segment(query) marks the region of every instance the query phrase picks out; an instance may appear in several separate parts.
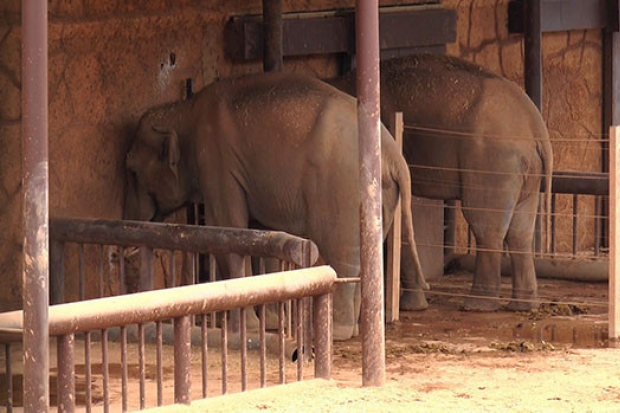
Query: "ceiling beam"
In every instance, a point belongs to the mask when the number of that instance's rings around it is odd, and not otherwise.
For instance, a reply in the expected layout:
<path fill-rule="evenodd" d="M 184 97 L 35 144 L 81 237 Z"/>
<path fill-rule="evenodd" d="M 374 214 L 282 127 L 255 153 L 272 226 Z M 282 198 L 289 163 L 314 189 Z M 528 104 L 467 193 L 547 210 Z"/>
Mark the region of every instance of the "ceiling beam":
<path fill-rule="evenodd" d="M 354 12 L 335 12 L 318 16 L 314 13 L 300 14 L 285 14 L 283 22 L 283 56 L 296 56 L 318 54 L 341 53 L 355 54 L 355 31 Z M 380 51 L 400 50 L 446 44 L 456 41 L 456 12 L 452 10 L 435 9 L 419 10 L 406 9 L 401 12 L 393 9 L 388 12 L 382 12 L 379 17 L 380 31 Z M 228 21 L 225 33 L 225 45 L 226 55 L 233 60 L 257 60 L 263 56 L 263 35 L 262 22 L 259 16 L 235 16 Z"/>
<path fill-rule="evenodd" d="M 608 28 L 617 32 L 618 22 L 618 13 L 609 13 L 610 2 L 606 0 L 542 0 L 541 9 L 542 32 L 553 32 L 577 30 L 598 29 Z M 508 28 L 511 33 L 522 33 L 524 26 L 523 0 L 514 0 L 509 3 L 508 12 Z"/>

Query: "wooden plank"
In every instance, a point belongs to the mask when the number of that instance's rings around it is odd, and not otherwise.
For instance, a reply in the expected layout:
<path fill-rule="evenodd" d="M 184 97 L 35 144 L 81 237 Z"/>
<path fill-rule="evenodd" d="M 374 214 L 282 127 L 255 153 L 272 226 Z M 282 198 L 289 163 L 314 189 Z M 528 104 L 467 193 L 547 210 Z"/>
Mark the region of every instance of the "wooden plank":
<path fill-rule="evenodd" d="M 576 30 L 601 29 L 609 27 L 617 26 L 617 16 L 613 17 L 608 15 L 606 12 L 608 6 L 606 0 L 542 0 L 542 32 L 554 32 Z M 523 0 L 514 0 L 509 3 L 508 12 L 508 28 L 511 33 L 521 33 L 524 29 L 524 19 Z"/>
<path fill-rule="evenodd" d="M 402 207 L 399 199 L 394 215 L 393 223 L 386 238 L 387 244 L 386 290 L 386 322 L 391 323 L 399 320 L 400 284 L 401 244 L 402 222 Z M 397 112 L 394 116 L 390 129 L 401 151 L 402 151 L 403 131 L 403 116 L 402 112 Z"/>
<path fill-rule="evenodd" d="M 341 12 L 327 12 L 320 15 L 309 13 L 283 14 L 283 56 L 298 56 L 316 54 L 343 53 L 355 54 L 355 18 L 352 10 Z M 388 11 L 380 12 L 380 47 L 381 51 L 431 47 L 454 42 L 456 38 L 456 12 L 452 10 L 434 9 L 418 10 L 410 8 L 391 7 Z M 263 35 L 261 18 L 255 16 L 234 16 L 227 24 L 224 37 L 226 55 L 233 60 L 255 60 L 263 57 Z"/>
<path fill-rule="evenodd" d="M 620 136 L 620 127 L 615 126 L 610 129 L 610 214 L 609 225 L 610 229 L 609 288 L 609 337 L 610 341 L 617 341 L 620 337 L 620 306 L 618 302 L 620 294 L 619 270 L 620 272 L 618 249 L 620 245 L 620 232 L 618 226 L 618 219 L 620 219 L 620 202 L 618 202 L 620 178 L 620 148 L 618 145 L 618 139 Z"/>

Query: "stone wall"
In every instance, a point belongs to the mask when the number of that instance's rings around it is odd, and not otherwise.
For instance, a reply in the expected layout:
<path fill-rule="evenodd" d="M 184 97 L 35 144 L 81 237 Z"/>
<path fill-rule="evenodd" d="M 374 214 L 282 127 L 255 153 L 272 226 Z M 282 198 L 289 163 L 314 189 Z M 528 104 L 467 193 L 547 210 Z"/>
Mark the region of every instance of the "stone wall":
<path fill-rule="evenodd" d="M 602 33 L 596 30 L 582 31 L 546 33 L 542 37 L 543 55 L 543 97 L 542 112 L 548 126 L 554 151 L 554 169 L 559 170 L 570 170 L 600 172 L 602 155 L 601 140 L 607 136 L 602 130 Z M 521 35 L 508 33 L 507 25 L 508 11 L 508 0 L 444 0 L 444 7 L 457 10 L 457 42 L 448 46 L 448 53 L 479 64 L 494 72 L 523 85 L 523 44 Z M 557 200 L 557 251 L 568 252 L 572 250 L 572 195 L 558 195 Z M 581 197 L 579 208 L 579 251 L 591 251 L 594 241 L 594 200 Z M 461 220 L 460 243 L 466 242 L 463 229 L 465 224 Z"/>
<path fill-rule="evenodd" d="M 262 71 L 260 62 L 234 63 L 226 59 L 223 46 L 224 24 L 234 14 L 261 14 L 261 1 L 189 0 L 92 0 L 86 1 L 50 0 L 49 7 L 50 212 L 52 216 L 120 219 L 123 190 L 123 160 L 132 132 L 141 113 L 150 106 L 184 98 L 185 79 L 192 78 L 196 90 L 216 79 Z M 598 32 L 575 32 L 544 35 L 545 87 L 543 112 L 549 124 L 556 151 L 555 160 L 559 168 L 599 169 L 601 78 L 601 40 Z M 4 0 L 0 5 L 0 141 L 3 149 L 0 153 L 0 221 L 5 225 L 0 234 L 0 269 L 5 287 L 0 292 L 0 312 L 21 306 L 21 185 L 20 86 L 20 0 Z M 471 60 L 518 82 L 522 80 L 522 45 L 520 36 L 507 34 L 507 0 L 445 0 L 444 5 L 458 11 L 458 41 L 448 47 L 449 53 Z M 334 56 L 286 59 L 285 70 L 303 72 L 325 77 L 337 73 Z M 354 6 L 354 1 L 334 0 L 313 1 L 291 0 L 284 2 L 284 12 L 334 9 Z M 392 1 L 380 5 L 417 2 Z"/>

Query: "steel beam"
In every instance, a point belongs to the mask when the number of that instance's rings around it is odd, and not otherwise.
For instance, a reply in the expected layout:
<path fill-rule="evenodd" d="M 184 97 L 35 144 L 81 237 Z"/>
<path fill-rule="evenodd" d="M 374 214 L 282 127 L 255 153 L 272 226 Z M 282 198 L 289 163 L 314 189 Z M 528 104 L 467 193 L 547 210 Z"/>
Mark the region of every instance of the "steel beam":
<path fill-rule="evenodd" d="M 379 15 L 378 0 L 356 0 L 356 7 L 357 93 L 360 172 L 360 194 L 361 198 L 360 215 L 361 245 L 361 309 L 362 359 L 362 381 L 364 386 L 382 386 L 385 382 L 385 344 L 382 251 L 381 190 L 380 98 L 379 81 Z"/>
<path fill-rule="evenodd" d="M 34 413 L 47 412 L 49 408 L 49 350 L 48 331 L 49 281 L 48 244 L 49 240 L 48 221 L 49 214 L 48 131 L 48 39 L 47 18 L 48 4 L 47 0 L 22 0 L 22 136 L 24 201 L 23 205 L 24 255 L 23 277 L 24 341 L 24 411 Z"/>

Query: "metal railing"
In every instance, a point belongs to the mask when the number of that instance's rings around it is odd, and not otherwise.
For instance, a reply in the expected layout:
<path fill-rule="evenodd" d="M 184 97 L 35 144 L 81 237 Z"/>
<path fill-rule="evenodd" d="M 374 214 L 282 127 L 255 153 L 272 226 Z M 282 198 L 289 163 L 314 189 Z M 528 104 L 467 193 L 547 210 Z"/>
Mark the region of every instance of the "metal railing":
<path fill-rule="evenodd" d="M 286 383 L 285 364 L 287 350 L 298 350 L 306 356 L 297 358 L 296 380 L 303 379 L 305 363 L 314 351 L 315 377 L 329 377 L 331 364 L 331 294 L 337 277 L 331 267 L 323 266 L 204 284 L 192 285 L 54 305 L 49 308 L 49 332 L 57 341 L 57 394 L 59 411 L 76 411 L 76 400 L 83 400 L 85 411 L 89 412 L 100 403 L 106 412 L 115 404 L 111 397 L 110 386 L 114 378 L 109 366 L 120 366 L 120 410 L 167 404 L 166 400 L 177 403 L 188 403 L 195 397 L 207 397 L 208 351 L 220 346 L 220 369 L 221 395 L 229 391 L 229 349 L 236 340 L 240 356 L 240 390 L 248 388 L 247 370 L 248 350 L 257 350 L 260 367 L 260 388 L 267 384 L 266 372 L 268 347 L 277 347 L 278 373 L 277 383 Z M 62 220 L 51 220 L 53 283 L 63 279 L 64 260 L 58 256 L 68 243 L 146 247 L 150 251 L 156 248 L 203 253 L 229 253 L 276 258 L 296 266 L 310 265 L 317 258 L 316 247 L 309 241 L 279 232 L 260 231 L 121 221 Z M 17 391 L 12 380 L 15 368 L 11 354 L 19 351 L 15 342 L 21 341 L 22 311 L 0 314 L 0 342 L 5 344 L 5 372 L 7 379 L 5 405 L 12 412 Z M 127 345 L 131 341 L 137 342 L 138 360 L 138 401 L 131 404 L 129 386 L 130 352 Z M 173 399 L 166 398 L 163 387 L 167 333 L 172 345 L 174 389 Z M 267 334 L 264 322 L 265 303 L 278 303 L 278 335 Z M 284 303 L 289 299 L 295 303 L 293 313 L 295 338 L 293 342 L 286 340 Z M 199 375 L 202 382 L 202 391 L 191 393 L 192 369 L 192 348 L 200 352 Z M 246 307 L 259 306 L 259 323 L 257 336 L 248 333 L 245 321 Z M 231 333 L 227 321 L 233 308 L 241 313 L 241 329 Z M 116 333 L 120 342 L 120 363 L 113 363 L 109 343 Z M 155 348 L 155 373 L 147 374 L 147 351 L 151 343 Z M 93 343 L 100 340 L 101 370 L 93 369 Z M 84 362 L 82 371 L 76 367 L 76 341 L 83 341 Z M 80 285 L 96 276 L 86 277 L 84 258 L 79 258 Z M 147 400 L 146 390 L 154 382 L 156 387 L 157 401 Z M 83 395 L 76 399 L 76 376 L 85 383 Z M 94 398 L 94 382 L 101 383 L 101 394 Z M 152 265 L 147 265 L 148 271 L 141 271 L 145 277 L 152 273 Z M 83 256 L 83 247 L 78 247 L 79 257 Z M 62 298 L 56 289 L 56 299 Z"/>

